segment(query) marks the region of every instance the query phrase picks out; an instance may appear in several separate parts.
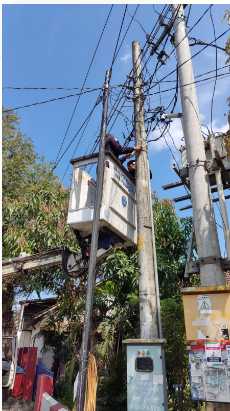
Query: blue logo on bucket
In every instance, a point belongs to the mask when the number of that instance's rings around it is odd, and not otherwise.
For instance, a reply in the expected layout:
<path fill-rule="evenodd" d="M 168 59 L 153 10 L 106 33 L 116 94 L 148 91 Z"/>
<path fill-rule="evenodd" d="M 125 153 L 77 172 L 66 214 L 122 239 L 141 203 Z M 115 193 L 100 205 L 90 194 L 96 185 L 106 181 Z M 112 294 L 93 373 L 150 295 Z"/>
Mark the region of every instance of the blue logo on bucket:
<path fill-rule="evenodd" d="M 126 207 L 127 203 L 127 200 L 125 196 L 122 196 L 122 203 L 123 207 Z"/>

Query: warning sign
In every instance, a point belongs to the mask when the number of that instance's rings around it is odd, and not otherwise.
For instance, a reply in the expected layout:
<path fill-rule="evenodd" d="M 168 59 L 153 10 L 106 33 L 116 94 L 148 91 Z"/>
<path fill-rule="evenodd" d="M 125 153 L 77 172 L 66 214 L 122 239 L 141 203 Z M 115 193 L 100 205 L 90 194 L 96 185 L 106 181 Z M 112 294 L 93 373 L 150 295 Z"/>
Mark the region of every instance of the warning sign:
<path fill-rule="evenodd" d="M 220 343 L 216 343 L 212 342 L 213 343 L 205 343 L 205 348 L 207 365 L 210 366 L 217 365 L 221 363 L 221 350 Z"/>
<path fill-rule="evenodd" d="M 197 297 L 198 301 L 198 305 L 199 313 L 202 314 L 212 314 L 211 298 L 210 295 L 198 295 Z"/>

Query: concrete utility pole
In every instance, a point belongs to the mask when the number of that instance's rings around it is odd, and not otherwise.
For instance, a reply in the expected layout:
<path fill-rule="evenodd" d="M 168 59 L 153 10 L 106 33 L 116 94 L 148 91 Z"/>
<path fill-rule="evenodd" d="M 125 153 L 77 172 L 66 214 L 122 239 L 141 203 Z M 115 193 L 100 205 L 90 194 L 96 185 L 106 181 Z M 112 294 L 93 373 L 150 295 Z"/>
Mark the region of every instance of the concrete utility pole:
<path fill-rule="evenodd" d="M 103 188 L 104 172 L 105 141 L 107 122 L 107 115 L 109 91 L 110 71 L 106 71 L 103 101 L 103 109 L 101 129 L 99 153 L 98 163 L 97 184 L 96 198 L 95 200 L 93 222 L 90 257 L 87 283 L 86 298 L 84 320 L 82 342 L 80 356 L 79 376 L 77 390 L 77 402 L 76 411 L 84 411 L 86 381 L 88 366 L 88 359 L 90 339 L 91 327 L 92 319 L 93 299 L 95 280 L 95 276 L 97 252 L 98 243 L 99 225 Z"/>
<path fill-rule="evenodd" d="M 191 193 L 197 249 L 200 265 L 201 286 L 212 286 L 225 285 L 225 278 L 220 266 L 220 262 L 213 263 L 213 259 L 208 257 L 221 257 L 217 231 L 209 181 L 208 174 L 205 167 L 205 160 L 206 160 L 200 122 L 198 105 L 195 87 L 190 87 L 194 80 L 193 69 L 183 10 L 183 5 L 181 5 L 177 17 L 174 22 L 174 30 L 180 88 L 183 117 L 183 126 L 186 149 L 189 166 L 189 174 Z M 206 410 L 227 410 L 230 405 L 218 403 L 212 403 L 206 402 Z M 174 14 L 179 5 L 172 4 L 172 14 Z M 187 86 L 182 86 L 185 84 L 191 84 Z"/>
<path fill-rule="evenodd" d="M 149 172 L 149 168 L 144 117 L 144 107 L 142 83 L 141 58 L 140 44 L 137 40 L 132 43 L 133 69 L 134 99 L 134 122 L 136 142 L 136 146 L 142 145 L 144 150 L 136 155 L 136 178 L 137 212 L 138 257 L 139 283 L 140 313 L 140 329 L 141 339 L 148 339 L 159 338 L 158 330 L 157 311 L 156 289 L 154 267 L 154 259 L 152 239 L 152 229 L 150 191 Z"/>
<path fill-rule="evenodd" d="M 183 7 L 181 4 L 178 15 L 174 22 L 174 30 L 180 88 L 183 119 L 184 136 L 189 167 L 189 174 L 194 221 L 195 231 L 199 261 L 203 258 L 204 262 L 200 263 L 200 269 L 201 285 L 206 286 L 225 285 L 225 278 L 218 259 L 215 264 L 207 258 L 210 257 L 221 257 L 215 218 L 208 175 L 205 164 L 206 159 L 200 122 L 198 105 L 195 87 L 190 87 L 194 80 L 193 69 L 188 39 L 186 31 L 186 25 L 184 17 Z M 172 14 L 175 14 L 179 5 L 172 4 Z M 191 84 L 187 86 L 182 86 L 185 84 Z"/>

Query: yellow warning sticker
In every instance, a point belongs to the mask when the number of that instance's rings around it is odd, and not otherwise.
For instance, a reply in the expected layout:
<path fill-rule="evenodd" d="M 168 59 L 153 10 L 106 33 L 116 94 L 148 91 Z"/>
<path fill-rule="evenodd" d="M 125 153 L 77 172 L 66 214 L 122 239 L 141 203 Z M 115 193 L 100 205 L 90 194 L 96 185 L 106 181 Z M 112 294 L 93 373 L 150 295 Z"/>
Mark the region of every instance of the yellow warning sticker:
<path fill-rule="evenodd" d="M 143 235 L 139 235 L 138 238 L 138 250 L 143 248 Z"/>

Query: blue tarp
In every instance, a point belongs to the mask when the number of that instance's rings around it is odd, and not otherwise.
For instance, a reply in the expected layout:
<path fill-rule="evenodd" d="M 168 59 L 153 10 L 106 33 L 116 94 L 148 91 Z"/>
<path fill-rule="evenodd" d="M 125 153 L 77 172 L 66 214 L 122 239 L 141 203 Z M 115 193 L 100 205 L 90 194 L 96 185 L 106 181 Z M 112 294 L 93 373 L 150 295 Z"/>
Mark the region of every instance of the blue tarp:
<path fill-rule="evenodd" d="M 44 374 L 48 375 L 53 378 L 54 377 L 54 373 L 47 369 L 43 363 L 41 363 L 36 366 L 36 371 L 34 385 L 33 394 L 33 398 L 35 401 L 37 386 L 38 376 L 42 374 Z"/>
<path fill-rule="evenodd" d="M 16 373 L 23 373 L 25 376 L 25 370 L 24 369 L 17 365 L 16 369 Z"/>

